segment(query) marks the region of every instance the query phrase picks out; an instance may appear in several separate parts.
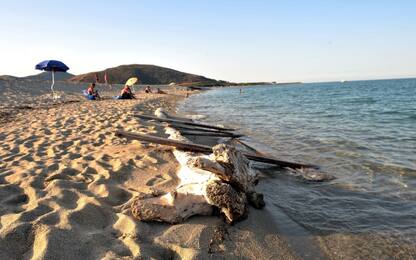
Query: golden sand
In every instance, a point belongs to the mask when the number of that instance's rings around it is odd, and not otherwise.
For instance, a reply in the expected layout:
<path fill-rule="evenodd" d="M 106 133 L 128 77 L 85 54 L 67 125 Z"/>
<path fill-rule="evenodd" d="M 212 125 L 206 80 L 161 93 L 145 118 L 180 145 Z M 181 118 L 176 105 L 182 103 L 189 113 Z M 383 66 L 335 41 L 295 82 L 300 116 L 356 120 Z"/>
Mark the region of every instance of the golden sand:
<path fill-rule="evenodd" d="M 219 217 L 193 217 L 183 224 L 173 225 L 140 222 L 132 217 L 128 206 L 132 198 L 141 193 L 148 193 L 154 190 L 167 191 L 176 185 L 177 179 L 175 173 L 178 165 L 171 152 L 171 148 L 120 139 L 113 134 L 118 129 L 150 134 L 162 135 L 162 127 L 141 121 L 133 116 L 134 108 L 148 114 L 160 106 L 172 112 L 179 95 L 175 95 L 146 95 L 137 100 L 108 100 L 92 102 L 84 101 L 81 96 L 74 96 L 82 102 L 7 110 L 2 119 L 0 132 L 0 259 L 124 259 L 144 258 L 164 259 L 176 257 L 186 259 L 215 257 L 272 258 L 292 259 L 293 255 L 277 234 L 268 230 L 267 217 L 258 211 L 251 212 L 249 219 L 233 227 L 225 226 Z M 30 99 L 22 104 L 32 104 Z"/>

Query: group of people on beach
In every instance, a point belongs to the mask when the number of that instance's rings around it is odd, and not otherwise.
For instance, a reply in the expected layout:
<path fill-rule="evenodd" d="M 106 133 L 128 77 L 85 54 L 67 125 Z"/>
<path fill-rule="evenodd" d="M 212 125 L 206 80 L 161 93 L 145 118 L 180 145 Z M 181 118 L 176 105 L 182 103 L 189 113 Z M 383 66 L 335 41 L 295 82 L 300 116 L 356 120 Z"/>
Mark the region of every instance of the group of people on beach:
<path fill-rule="evenodd" d="M 86 92 L 88 99 L 92 100 L 96 100 L 101 99 L 101 97 L 96 89 L 95 90 L 96 85 L 95 83 L 91 83 L 88 87 L 86 91 Z M 136 98 L 130 87 L 131 86 L 125 85 L 121 91 L 119 97 L 118 95 L 118 99 L 134 99 Z"/>
<path fill-rule="evenodd" d="M 131 86 L 127 85 L 125 85 L 121 91 L 119 96 L 117 96 L 117 99 L 135 99 L 136 97 L 131 88 Z M 88 87 L 86 91 L 85 90 L 88 99 L 92 100 L 96 100 L 101 99 L 101 97 L 96 89 L 95 90 L 96 85 L 95 83 L 91 83 Z M 153 93 L 150 87 L 151 86 L 147 86 L 144 91 L 146 93 Z M 163 91 L 158 88 L 157 89 L 156 93 L 159 94 L 165 94 L 167 93 Z"/>

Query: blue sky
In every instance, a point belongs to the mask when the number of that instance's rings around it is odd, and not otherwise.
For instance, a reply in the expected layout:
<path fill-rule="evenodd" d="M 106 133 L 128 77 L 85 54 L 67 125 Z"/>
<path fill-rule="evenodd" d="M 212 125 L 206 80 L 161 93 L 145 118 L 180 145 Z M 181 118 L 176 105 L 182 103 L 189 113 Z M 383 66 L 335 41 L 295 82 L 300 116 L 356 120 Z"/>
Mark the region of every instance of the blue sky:
<path fill-rule="evenodd" d="M 153 64 L 223 80 L 236 81 L 317 81 L 406 77 L 416 77 L 416 1 L 348 0 L 297 1 L 259 0 L 224 1 L 210 0 L 178 1 L 174 0 L 130 1 L 26 1 L 2 1 L 0 13 L 0 75 L 8 74 L 21 76 L 38 73 L 33 69 L 36 63 L 46 59 L 58 59 L 63 61 L 72 69 L 68 72 L 76 74 L 99 70 L 123 64 Z"/>

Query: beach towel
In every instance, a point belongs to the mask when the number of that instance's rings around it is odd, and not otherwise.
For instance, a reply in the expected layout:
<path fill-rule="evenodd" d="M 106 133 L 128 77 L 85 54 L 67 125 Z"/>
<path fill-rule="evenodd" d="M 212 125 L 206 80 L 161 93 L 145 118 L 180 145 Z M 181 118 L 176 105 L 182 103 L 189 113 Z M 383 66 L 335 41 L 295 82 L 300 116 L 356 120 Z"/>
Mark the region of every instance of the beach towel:
<path fill-rule="evenodd" d="M 130 97 L 131 98 L 121 96 L 121 95 L 117 96 L 114 96 L 113 99 L 119 99 L 117 100 L 128 99 L 134 99 Z"/>

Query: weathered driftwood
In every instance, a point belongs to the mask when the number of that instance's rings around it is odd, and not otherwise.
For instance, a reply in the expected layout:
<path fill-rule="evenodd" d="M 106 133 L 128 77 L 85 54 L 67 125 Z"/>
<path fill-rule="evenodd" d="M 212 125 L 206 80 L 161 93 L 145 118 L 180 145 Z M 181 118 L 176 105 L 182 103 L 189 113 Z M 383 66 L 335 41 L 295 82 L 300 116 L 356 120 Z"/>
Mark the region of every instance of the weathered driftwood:
<path fill-rule="evenodd" d="M 180 141 L 164 138 L 154 136 L 135 133 L 118 130 L 118 131 L 115 132 L 116 136 L 143 141 L 159 144 L 171 146 L 184 151 L 190 151 L 195 152 L 208 153 L 212 152 L 212 148 L 209 146 L 193 144 L 188 142 Z"/>
<path fill-rule="evenodd" d="M 245 135 L 235 133 L 230 131 L 226 131 L 215 129 L 210 129 L 198 127 L 189 126 L 180 124 L 181 123 L 167 123 L 168 125 L 169 126 L 174 128 L 180 131 L 180 132 L 187 131 L 194 131 L 212 133 L 223 133 L 233 135 L 238 135 L 243 136 Z M 164 122 L 152 122 L 157 125 L 165 126 L 167 125 L 161 125 L 166 123 Z"/>
<path fill-rule="evenodd" d="M 220 209 L 220 212 L 224 215 L 227 222 L 231 224 L 242 219 L 246 217 L 248 213 L 247 197 L 245 193 L 234 189 L 230 184 L 217 180 L 215 180 L 208 183 L 206 189 L 207 195 L 206 195 L 208 203 Z"/>
<path fill-rule="evenodd" d="M 226 131 L 235 131 L 235 129 L 227 128 L 216 126 L 206 124 L 196 123 L 191 121 L 181 120 L 172 119 L 166 118 L 161 118 L 153 116 L 137 114 L 135 116 L 143 119 L 161 121 L 159 122 L 178 123 L 185 125 L 188 125 L 200 127 L 204 128 L 221 130 Z"/>
<path fill-rule="evenodd" d="M 222 132 L 213 132 L 195 131 L 181 131 L 181 134 L 191 136 L 202 136 L 219 137 L 223 137 L 238 138 L 243 136 L 244 135 L 230 133 Z"/>
<path fill-rule="evenodd" d="M 242 147 L 244 149 L 242 149 L 243 151 L 246 150 L 250 151 L 251 153 L 260 156 L 265 156 L 264 154 L 255 149 L 244 142 L 238 139 L 232 139 L 226 142 L 226 143 L 230 144 L 234 146 L 238 149 L 238 147 Z"/>
<path fill-rule="evenodd" d="M 214 129 L 209 129 L 197 127 L 184 126 L 184 125 L 172 123 L 167 123 L 176 129 L 180 130 L 178 131 L 185 130 L 198 131 L 205 132 L 222 133 L 230 133 L 234 134 L 233 132 L 220 130 Z"/>
<path fill-rule="evenodd" d="M 226 131 L 214 129 L 201 128 L 199 127 L 185 126 L 180 124 L 174 123 L 167 123 L 169 126 L 174 128 L 178 130 L 183 134 L 188 135 L 207 136 L 218 137 L 229 137 L 234 139 L 237 138 L 243 137 L 245 135 L 236 133 L 230 131 Z M 153 123 L 160 125 L 156 122 Z"/>
<path fill-rule="evenodd" d="M 176 148 L 181 150 L 188 151 L 206 153 L 211 153 L 213 149 L 209 146 L 189 143 L 181 141 L 174 140 L 147 135 L 122 131 L 119 130 L 115 132 L 117 136 L 122 137 L 149 142 L 176 147 Z M 318 168 L 317 166 L 304 164 L 285 161 L 280 160 L 273 158 L 245 153 L 243 153 L 247 158 L 254 161 L 272 164 L 280 167 L 299 168 Z"/>
<path fill-rule="evenodd" d="M 189 135 L 211 136 L 215 136 L 222 137 L 232 137 L 232 139 L 226 143 L 228 143 L 243 147 L 243 149 L 249 150 L 251 155 L 253 155 L 266 158 L 258 160 L 258 161 L 266 163 L 270 163 L 265 155 L 259 152 L 255 149 L 238 139 L 241 135 L 226 131 L 215 129 L 207 129 L 196 127 L 183 126 L 179 123 L 170 123 L 175 129 L 179 129 L 182 134 Z M 306 181 L 323 181 L 330 180 L 334 179 L 334 177 L 320 172 L 314 171 L 313 168 L 318 169 L 317 166 L 306 167 L 299 165 L 300 167 L 296 168 L 289 166 L 283 166 L 280 163 L 279 166 L 289 168 L 290 172 L 294 175 L 303 177 Z M 186 118 L 176 117 L 169 115 L 163 108 L 159 108 L 155 110 L 155 114 L 158 118 L 179 120 L 192 121 L 192 120 Z M 202 132 L 213 132 L 217 134 L 208 134 L 198 133 L 186 131 L 187 130 Z M 227 133 L 223 135 L 222 133 Z M 221 134 L 218 134 L 219 131 Z"/>
<path fill-rule="evenodd" d="M 180 122 L 186 121 L 187 122 L 193 122 L 193 120 L 188 118 L 178 117 L 170 115 L 162 108 L 158 108 L 157 110 L 156 108 L 155 115 L 160 119 L 172 119 L 176 121 L 172 122 L 167 123 L 172 126 L 174 128 L 178 130 L 183 134 L 183 130 L 188 130 L 192 131 L 205 132 L 222 133 L 232 135 L 239 135 L 232 132 L 219 129 L 203 128 L 203 127 L 184 125 Z"/>
<path fill-rule="evenodd" d="M 223 181 L 231 185 L 236 191 L 244 193 L 247 197 L 249 203 L 256 208 L 260 208 L 264 206 L 263 195 L 255 192 L 255 186 L 258 182 L 257 174 L 250 168 L 248 160 L 241 152 L 237 151 L 234 147 L 222 144 L 213 147 L 213 155 L 214 161 L 203 157 L 197 157 L 189 161 L 189 164 L 195 167 L 212 172 Z"/>
<path fill-rule="evenodd" d="M 233 147 L 222 144 L 213 147 L 213 154 L 210 156 L 195 157 L 190 153 L 186 153 L 175 151 L 177 159 L 185 166 L 178 173 L 180 183 L 173 191 L 165 195 L 153 198 L 137 198 L 132 205 L 132 212 L 135 217 L 141 220 L 148 221 L 161 221 L 171 223 L 178 223 L 193 215 L 208 215 L 212 213 L 213 207 L 218 208 L 224 215 L 227 222 L 231 223 L 245 217 L 247 213 L 248 203 L 260 208 L 264 206 L 263 196 L 255 192 L 255 185 L 257 182 L 257 175 L 249 166 L 249 161 L 239 152 Z"/>
<path fill-rule="evenodd" d="M 222 133 L 230 133 L 235 134 L 235 133 L 228 131 L 219 130 L 215 129 L 211 129 L 196 127 L 186 126 L 179 124 L 172 123 L 168 123 L 170 126 L 174 128 L 179 130 L 180 131 L 185 130 L 198 131 L 205 132 Z"/>
<path fill-rule="evenodd" d="M 142 221 L 157 221 L 171 223 L 173 224 L 182 222 L 191 216 L 196 215 L 211 215 L 213 211 L 212 205 L 208 204 L 204 195 L 194 191 L 193 189 L 195 185 L 188 184 L 177 188 L 173 191 L 162 196 L 150 198 L 143 198 L 137 197 L 133 202 L 131 206 L 133 216 Z"/>

